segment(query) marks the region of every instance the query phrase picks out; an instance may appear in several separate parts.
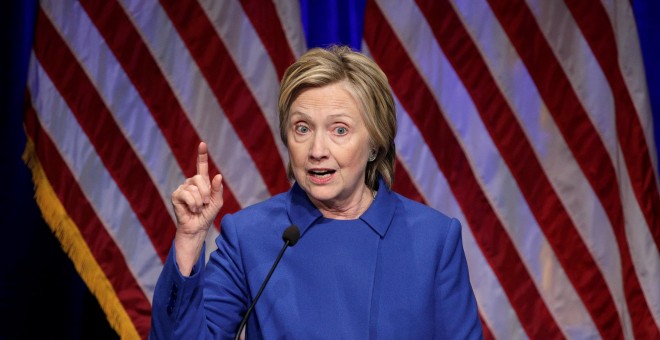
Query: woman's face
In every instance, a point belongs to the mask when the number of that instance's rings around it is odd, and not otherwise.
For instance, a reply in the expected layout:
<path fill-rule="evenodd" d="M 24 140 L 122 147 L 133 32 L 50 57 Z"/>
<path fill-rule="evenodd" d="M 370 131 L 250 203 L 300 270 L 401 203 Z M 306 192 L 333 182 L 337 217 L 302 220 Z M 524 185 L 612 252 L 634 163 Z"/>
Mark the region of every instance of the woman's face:
<path fill-rule="evenodd" d="M 292 104 L 287 137 L 289 154 L 295 179 L 316 205 L 340 210 L 359 204 L 364 194 L 370 195 L 365 183 L 365 172 L 369 154 L 369 136 L 358 103 L 346 89 L 348 83 L 340 82 L 321 87 L 305 89 Z"/>

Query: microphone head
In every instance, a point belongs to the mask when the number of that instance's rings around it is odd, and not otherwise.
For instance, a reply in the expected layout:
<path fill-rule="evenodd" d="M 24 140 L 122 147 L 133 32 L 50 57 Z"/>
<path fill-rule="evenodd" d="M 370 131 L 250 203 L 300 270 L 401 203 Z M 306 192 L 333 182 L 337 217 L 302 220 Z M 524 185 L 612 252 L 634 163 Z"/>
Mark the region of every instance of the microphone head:
<path fill-rule="evenodd" d="M 299 229 L 296 225 L 292 225 L 285 229 L 282 236 L 283 241 L 288 242 L 289 242 L 288 246 L 294 246 L 298 241 L 300 237 L 300 233 Z"/>

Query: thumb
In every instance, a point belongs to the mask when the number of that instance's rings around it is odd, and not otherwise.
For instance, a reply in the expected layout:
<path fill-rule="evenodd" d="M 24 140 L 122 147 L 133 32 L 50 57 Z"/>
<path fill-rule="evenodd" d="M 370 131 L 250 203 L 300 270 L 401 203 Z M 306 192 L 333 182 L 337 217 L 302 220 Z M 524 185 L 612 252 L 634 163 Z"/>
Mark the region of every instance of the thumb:
<path fill-rule="evenodd" d="M 218 202 L 221 206 L 223 202 L 223 198 L 222 193 L 223 195 L 222 175 L 218 174 L 213 178 L 211 185 L 211 200 L 215 202 Z"/>

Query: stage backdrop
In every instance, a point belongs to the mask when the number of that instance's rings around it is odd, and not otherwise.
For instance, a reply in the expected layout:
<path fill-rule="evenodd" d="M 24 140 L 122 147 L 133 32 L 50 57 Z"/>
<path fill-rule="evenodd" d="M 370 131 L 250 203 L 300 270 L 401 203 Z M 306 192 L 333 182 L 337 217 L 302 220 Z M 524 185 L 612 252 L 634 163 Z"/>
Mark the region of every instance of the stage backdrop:
<path fill-rule="evenodd" d="M 152 295 L 176 229 L 169 194 L 195 171 L 196 145 L 203 140 L 209 144 L 211 171 L 223 173 L 225 205 L 219 217 L 289 189 L 285 171 L 287 152 L 278 138 L 277 101 L 278 84 L 286 67 L 311 46 L 330 41 L 315 34 L 327 32 L 373 57 L 387 74 L 396 99 L 398 123 L 395 191 L 458 218 L 463 223 L 463 241 L 486 338 L 660 338 L 660 197 L 651 108 L 635 18 L 629 1 L 566 0 L 402 1 L 343 2 L 321 8 L 312 1 L 137 1 L 49 0 L 38 4 L 34 42 L 29 63 L 24 125 L 28 138 L 23 159 L 31 168 L 41 211 L 90 290 L 94 293 L 113 328 L 123 337 L 147 337 Z M 209 241 L 219 234 L 217 220 Z M 336 22 L 329 27 L 322 19 Z"/>

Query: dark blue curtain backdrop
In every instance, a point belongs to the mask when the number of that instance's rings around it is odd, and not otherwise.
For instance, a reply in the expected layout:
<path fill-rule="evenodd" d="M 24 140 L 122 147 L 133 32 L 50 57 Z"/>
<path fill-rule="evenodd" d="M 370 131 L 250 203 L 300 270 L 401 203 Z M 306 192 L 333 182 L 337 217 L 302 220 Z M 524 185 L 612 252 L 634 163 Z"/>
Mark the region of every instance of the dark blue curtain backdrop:
<path fill-rule="evenodd" d="M 61 248 L 59 242 L 41 217 L 41 213 L 33 198 L 33 185 L 30 172 L 21 159 L 26 140 L 22 123 L 22 116 L 25 94 L 27 70 L 32 42 L 37 0 L 13 1 L 0 4 L 1 45 L 6 46 L 1 56 L 0 104 L 2 108 L 0 137 L 3 153 L 0 177 L 2 190 L 0 205 L 2 229 L 0 252 L 0 339 L 46 338 L 51 339 L 118 339 L 117 335 L 109 325 L 96 300 L 77 273 L 72 263 Z"/>
<path fill-rule="evenodd" d="M 656 151 L 660 156 L 660 55 L 660 19 L 660 1 L 654 0 L 633 0 L 632 2 L 637 24 L 638 31 L 646 72 L 648 88 L 653 115 L 653 123 L 655 134 Z"/>
<path fill-rule="evenodd" d="M 353 1 L 349 0 L 325 1 L 310 0 L 300 0 L 301 19 L 306 35 L 307 48 L 318 47 L 326 47 L 333 44 L 339 44 L 348 45 L 357 50 L 361 50 L 361 44 L 363 28 L 363 22 L 366 0 L 357 0 Z"/>
<path fill-rule="evenodd" d="M 34 30 L 36 0 L 14 1 L 0 4 L 0 38 L 3 46 L 10 46 L 0 56 L 1 91 L 0 104 L 2 108 L 0 141 L 3 152 L 0 176 L 2 192 L 0 204 L 2 227 L 0 261 L 0 339 L 9 338 L 98 339 L 118 337 L 108 324 L 95 299 L 89 292 L 48 227 L 41 218 L 41 214 L 33 199 L 33 188 L 30 172 L 20 158 L 26 141 L 22 125 L 22 114 L 27 69 Z M 365 0 L 355 1 L 344 0 L 328 1 L 301 0 L 301 13 L 309 47 L 347 44 L 359 50 L 361 41 Z M 633 0 L 647 76 L 653 111 L 656 145 L 660 145 L 660 25 L 660 3 L 656 0 Z"/>

